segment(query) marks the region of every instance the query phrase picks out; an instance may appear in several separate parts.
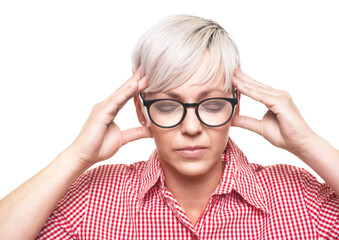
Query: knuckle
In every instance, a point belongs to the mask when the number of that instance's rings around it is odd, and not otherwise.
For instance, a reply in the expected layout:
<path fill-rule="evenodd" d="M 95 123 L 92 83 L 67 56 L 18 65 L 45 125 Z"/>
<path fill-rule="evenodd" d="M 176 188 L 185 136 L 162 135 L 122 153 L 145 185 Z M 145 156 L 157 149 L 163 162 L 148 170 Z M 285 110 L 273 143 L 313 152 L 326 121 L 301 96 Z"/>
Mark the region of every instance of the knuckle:
<path fill-rule="evenodd" d="M 121 86 L 117 88 L 116 92 L 119 93 L 122 91 L 122 86 Z"/>
<path fill-rule="evenodd" d="M 90 115 L 90 118 L 93 119 L 97 118 L 97 117 L 100 113 L 100 109 L 102 108 L 101 103 L 96 103 L 98 104 L 95 104 L 92 108 Z"/>
<path fill-rule="evenodd" d="M 117 89 L 116 93 L 119 94 L 130 95 L 134 93 L 138 88 L 138 83 L 135 81 L 131 81 L 126 83 L 125 84 Z"/>
<path fill-rule="evenodd" d="M 129 89 L 133 91 L 134 93 L 136 91 L 138 87 L 138 83 L 136 81 L 132 81 L 134 82 L 129 83 L 128 87 L 127 85 L 128 89 Z"/>
<path fill-rule="evenodd" d="M 111 104 L 111 108 L 115 110 L 115 111 L 120 110 L 118 108 L 120 107 L 118 105 L 114 100 Z"/>
<path fill-rule="evenodd" d="M 265 99 L 266 101 L 266 95 L 264 91 L 264 88 L 259 86 L 257 89 L 258 95 L 260 100 L 264 101 Z"/>
<path fill-rule="evenodd" d="M 281 91 L 283 96 L 285 96 L 287 98 L 291 98 L 291 94 L 290 96 L 289 92 L 282 90 L 284 91 Z"/>
<path fill-rule="evenodd" d="M 286 91 L 281 91 L 281 95 L 280 99 L 281 103 L 285 104 L 286 105 L 291 103 L 292 101 L 291 95 Z"/>
<path fill-rule="evenodd" d="M 96 103 L 92 108 L 92 112 L 97 112 L 101 107 L 102 103 L 100 102 L 98 103 Z"/>
<path fill-rule="evenodd" d="M 257 91 L 262 92 L 263 91 L 263 87 L 258 85 L 257 84 L 256 89 Z"/>

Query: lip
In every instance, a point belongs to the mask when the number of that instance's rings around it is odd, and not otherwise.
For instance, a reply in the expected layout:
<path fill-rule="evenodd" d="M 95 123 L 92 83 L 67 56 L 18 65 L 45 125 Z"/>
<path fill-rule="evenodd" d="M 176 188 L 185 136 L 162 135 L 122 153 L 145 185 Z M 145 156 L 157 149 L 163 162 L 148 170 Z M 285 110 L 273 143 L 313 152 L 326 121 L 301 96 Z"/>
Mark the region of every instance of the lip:
<path fill-rule="evenodd" d="M 207 147 L 201 146 L 189 146 L 181 148 L 180 148 L 175 151 L 180 155 L 185 158 L 198 158 L 204 155 L 207 150 Z"/>

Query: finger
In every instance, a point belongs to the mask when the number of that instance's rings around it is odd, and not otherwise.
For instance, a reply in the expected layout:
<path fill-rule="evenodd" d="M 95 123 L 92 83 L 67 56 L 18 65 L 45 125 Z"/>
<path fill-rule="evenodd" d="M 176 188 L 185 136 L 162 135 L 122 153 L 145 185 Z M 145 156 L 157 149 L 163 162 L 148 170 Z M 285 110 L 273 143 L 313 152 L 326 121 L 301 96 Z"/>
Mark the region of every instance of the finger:
<path fill-rule="evenodd" d="M 284 91 L 278 90 L 272 88 L 268 88 L 265 86 L 256 82 L 252 83 L 247 82 L 239 80 L 237 77 L 234 77 L 233 82 L 233 86 L 237 88 L 243 94 L 259 102 L 263 103 L 267 107 L 270 109 L 275 105 L 277 104 L 280 98 L 284 95 Z"/>
<path fill-rule="evenodd" d="M 243 128 L 254 132 L 260 135 L 262 135 L 261 122 L 257 119 L 251 117 L 241 116 L 234 116 L 233 120 L 232 121 L 232 126 Z"/>
<path fill-rule="evenodd" d="M 131 82 L 123 88 L 122 88 L 117 91 L 107 100 L 108 104 L 107 107 L 113 111 L 117 109 L 121 109 L 129 99 L 130 99 L 147 87 L 148 82 L 146 77 L 142 78 L 132 82 Z"/>
<path fill-rule="evenodd" d="M 130 84 L 136 81 L 142 80 L 141 79 L 141 72 L 139 68 L 129 79 L 114 92 L 111 96 L 118 92 L 123 91 L 124 91 L 130 87 Z"/>
<path fill-rule="evenodd" d="M 244 80 L 235 76 L 233 76 L 232 83 L 235 87 L 239 84 L 240 84 L 244 85 L 253 89 L 261 90 L 261 91 L 269 93 L 274 95 L 278 95 L 280 91 L 262 83 L 256 81 L 250 82 Z"/>
<path fill-rule="evenodd" d="M 123 131 L 122 134 L 123 134 L 122 145 L 124 145 L 132 141 L 133 141 L 144 138 L 152 138 L 152 135 L 150 129 L 147 127 L 135 127 L 137 128 L 133 128 Z"/>
<path fill-rule="evenodd" d="M 235 76 L 245 81 L 250 82 L 256 82 L 256 80 L 255 80 L 244 73 L 238 68 L 236 68 L 234 72 L 234 76 Z"/>
<path fill-rule="evenodd" d="M 101 102 L 100 102 L 94 106 L 90 116 L 87 123 L 102 121 L 105 125 L 109 125 L 115 117 L 119 110 L 124 106 L 126 102 L 140 91 L 146 88 L 148 84 L 148 81 L 146 77 L 140 79 L 141 75 L 140 74 L 140 69 L 117 90 L 110 96 Z"/>
<path fill-rule="evenodd" d="M 109 103 L 112 99 L 115 99 L 117 95 L 119 95 L 122 93 L 129 93 L 134 90 L 135 91 L 137 91 L 136 87 L 137 88 L 139 88 L 139 82 L 142 81 L 143 83 L 144 79 L 145 78 L 141 78 L 140 70 L 138 69 L 132 76 L 131 78 L 130 78 L 122 85 L 112 94 L 106 99 Z"/>
<path fill-rule="evenodd" d="M 275 94 L 274 92 L 272 95 L 272 92 L 264 88 L 258 87 L 257 86 L 255 87 L 247 84 L 245 85 L 241 83 L 236 83 L 235 86 L 241 93 L 253 99 L 254 100 L 259 102 L 265 105 L 269 108 L 271 108 L 276 102 L 278 98 Z"/>
<path fill-rule="evenodd" d="M 249 82 L 239 78 L 235 76 L 233 76 L 232 82 L 234 85 L 241 84 L 248 86 L 252 88 L 259 88 L 264 90 L 268 92 L 270 92 L 274 94 L 279 92 L 280 91 L 262 83 L 256 81 L 254 82 Z"/>
<path fill-rule="evenodd" d="M 234 73 L 234 75 L 240 82 L 245 83 L 243 82 L 249 83 L 263 87 L 268 89 L 275 90 L 277 90 L 261 82 L 259 82 L 254 79 L 250 77 L 244 73 L 238 68 L 237 68 Z"/>
<path fill-rule="evenodd" d="M 148 83 L 147 77 L 144 77 L 140 79 L 140 75 L 136 74 L 134 74 L 131 78 L 116 91 L 109 97 L 104 101 L 103 102 L 105 106 L 103 108 L 106 113 L 112 116 L 112 118 L 116 115 L 119 110 L 126 104 L 126 102 L 141 91 L 145 89 L 147 87 Z"/>

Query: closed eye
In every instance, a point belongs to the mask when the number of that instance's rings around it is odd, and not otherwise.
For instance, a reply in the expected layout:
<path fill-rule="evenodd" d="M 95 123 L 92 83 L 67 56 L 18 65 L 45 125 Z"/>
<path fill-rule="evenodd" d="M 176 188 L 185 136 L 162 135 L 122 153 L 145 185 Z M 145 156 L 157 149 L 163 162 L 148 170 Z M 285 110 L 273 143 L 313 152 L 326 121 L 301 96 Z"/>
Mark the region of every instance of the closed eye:
<path fill-rule="evenodd" d="M 180 104 L 178 104 L 174 102 L 173 103 L 169 101 L 160 101 L 154 104 L 155 111 L 156 110 L 161 113 L 169 113 L 179 109 L 181 107 Z"/>
<path fill-rule="evenodd" d="M 225 101 L 220 101 L 216 100 L 214 101 L 208 101 L 202 104 L 200 108 L 200 110 L 204 110 L 210 112 L 217 112 L 222 111 L 226 104 Z"/>

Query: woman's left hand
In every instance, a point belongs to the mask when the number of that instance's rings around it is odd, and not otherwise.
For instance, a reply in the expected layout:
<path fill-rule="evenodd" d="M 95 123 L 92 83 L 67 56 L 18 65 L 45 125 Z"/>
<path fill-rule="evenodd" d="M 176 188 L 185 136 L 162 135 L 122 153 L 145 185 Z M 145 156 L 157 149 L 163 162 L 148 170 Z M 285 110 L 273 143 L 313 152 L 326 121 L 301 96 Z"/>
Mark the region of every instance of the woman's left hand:
<path fill-rule="evenodd" d="M 256 81 L 245 74 L 240 69 L 236 69 L 234 74 L 233 85 L 243 94 L 255 100 L 264 104 L 268 109 L 268 110 L 261 120 L 245 116 L 235 116 L 232 122 L 232 126 L 235 126 L 250 130 L 262 136 L 274 145 L 281 148 L 285 149 L 298 156 L 308 149 L 308 148 L 317 136 L 309 127 L 301 115 L 288 92 L 274 89 L 262 83 Z"/>

